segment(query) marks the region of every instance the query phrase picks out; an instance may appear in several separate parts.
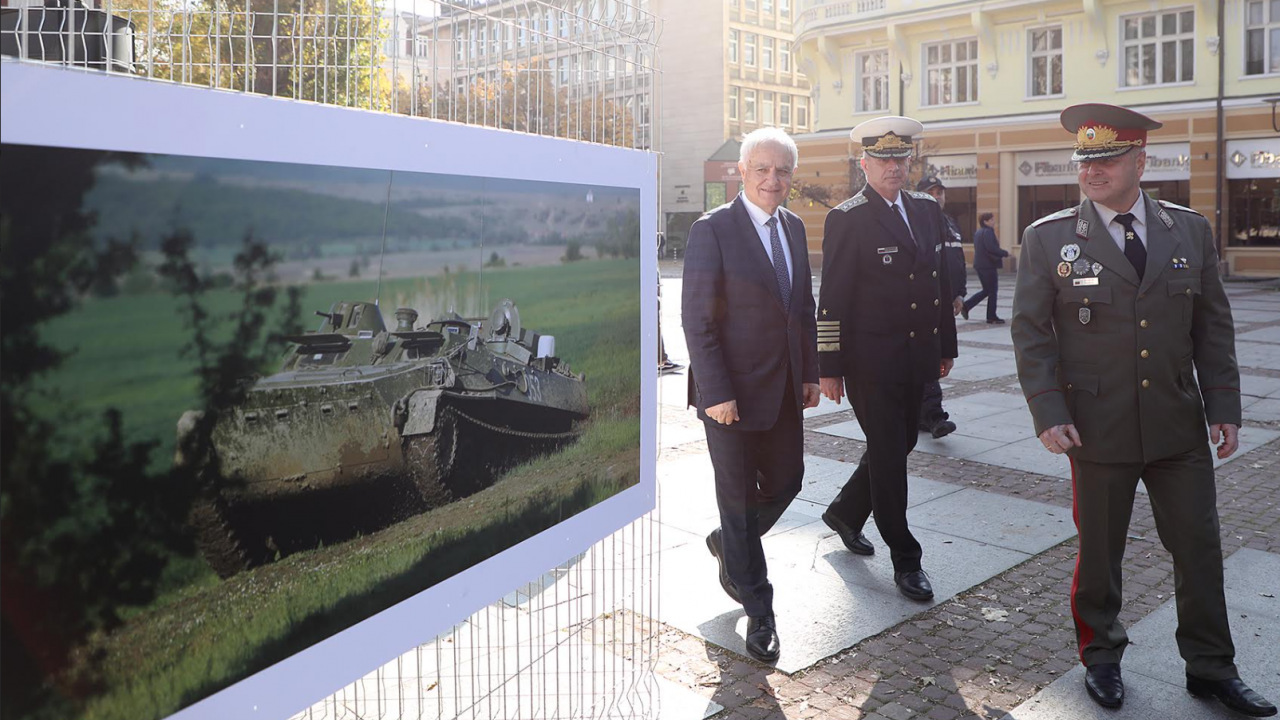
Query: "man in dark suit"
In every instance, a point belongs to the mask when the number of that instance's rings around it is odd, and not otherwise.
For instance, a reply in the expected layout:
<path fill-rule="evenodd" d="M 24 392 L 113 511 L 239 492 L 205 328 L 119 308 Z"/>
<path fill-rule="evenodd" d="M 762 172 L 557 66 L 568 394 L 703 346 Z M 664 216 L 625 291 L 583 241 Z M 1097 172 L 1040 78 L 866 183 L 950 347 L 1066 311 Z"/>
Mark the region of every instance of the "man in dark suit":
<path fill-rule="evenodd" d="M 1161 540 L 1173 557 L 1178 621 L 1177 643 L 1185 664 L 1187 689 L 1196 697 L 1214 697 L 1236 712 L 1259 717 L 1275 715 L 1277 708 L 1240 681 L 1228 621 L 1210 439 L 1223 459 L 1236 452 L 1241 406 L 1231 310 L 1222 284 L 1210 222 L 1190 209 L 1148 197 L 1138 186 L 1146 164 L 1146 133 L 1162 125 L 1141 114 L 1112 105 L 1090 104 L 1069 107 L 1060 114 L 1063 127 L 1076 136 L 1074 161 L 1078 162 L 1082 203 L 1036 221 L 1024 231 L 1011 326 L 1020 381 L 1040 439 L 1047 450 L 1070 457 L 1079 552 L 1070 598 L 1088 694 L 1102 707 L 1119 708 L 1125 695 L 1119 665 L 1129 638 L 1117 617 L 1122 607 L 1121 567 L 1137 481 L 1145 483 Z"/>
<path fill-rule="evenodd" d="M 961 311 L 964 318 L 969 320 L 969 312 L 983 300 L 987 300 L 986 318 L 987 324 L 1002 324 L 1006 322 L 997 316 L 996 309 L 998 290 L 998 274 L 1003 265 L 1003 259 L 1010 254 L 1001 247 L 995 234 L 993 214 L 988 212 L 980 215 L 979 220 L 980 226 L 974 235 L 974 268 L 981 284 L 981 290 L 965 301 Z"/>
<path fill-rule="evenodd" d="M 938 202 L 928 194 L 904 190 L 913 137 L 924 128 L 911 118 L 889 116 L 867 121 L 853 129 L 853 139 L 863 144 L 862 166 L 868 181 L 863 190 L 827 214 L 823 242 L 823 276 L 818 321 L 818 349 L 821 392 L 838 404 L 846 391 L 867 441 L 867 449 L 854 473 L 821 517 L 854 554 L 871 555 L 875 550 L 860 531 L 873 511 L 877 528 L 891 551 L 895 583 L 903 596 L 923 601 L 933 598 L 932 586 L 921 566 L 922 548 L 907 526 L 907 457 L 915 445 L 924 384 L 948 375 L 958 351 L 950 283 L 942 253 L 950 236 Z"/>
<path fill-rule="evenodd" d="M 797 216 L 781 206 L 788 196 L 799 153 L 792 139 L 780 130 L 766 127 L 748 134 L 743 140 L 738 166 L 744 190 L 734 201 L 704 214 L 690 229 L 683 273 L 682 319 L 690 356 L 690 401 L 704 425 L 714 472 L 720 527 L 707 537 L 707 546 L 720 565 L 720 582 L 728 595 L 743 606 L 748 618 L 746 650 L 762 661 L 777 660 L 780 650 L 761 536 L 773 526 L 800 489 L 804 471 L 802 409 L 818 405 L 815 310 L 804 225 Z"/>

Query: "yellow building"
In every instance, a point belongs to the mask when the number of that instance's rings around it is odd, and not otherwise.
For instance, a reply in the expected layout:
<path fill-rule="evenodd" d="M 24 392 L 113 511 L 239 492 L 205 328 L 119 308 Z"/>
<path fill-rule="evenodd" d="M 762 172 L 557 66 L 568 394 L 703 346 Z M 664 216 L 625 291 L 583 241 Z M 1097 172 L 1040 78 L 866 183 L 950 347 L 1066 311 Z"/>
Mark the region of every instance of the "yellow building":
<path fill-rule="evenodd" d="M 1105 102 L 1133 108 L 1165 124 L 1151 135 L 1143 187 L 1159 197 L 1192 207 L 1216 223 L 1221 252 L 1232 274 L 1280 276 L 1280 122 L 1273 102 L 1280 97 L 1280 0 L 1004 0 L 802 0 L 795 24 L 797 58 L 813 87 L 815 132 L 798 137 L 802 159 L 797 181 L 847 187 L 849 160 L 861 152 L 848 133 L 860 121 L 883 114 L 905 114 L 925 123 L 917 174 L 930 165 L 949 188 L 948 207 L 970 239 L 979 213 L 994 212 L 999 240 L 1017 256 L 1022 229 L 1037 218 L 1080 201 L 1069 136 L 1057 122 L 1061 109 L 1082 102 Z M 819 262 L 824 206 L 802 202 L 795 208 L 807 222 L 811 254 Z"/>

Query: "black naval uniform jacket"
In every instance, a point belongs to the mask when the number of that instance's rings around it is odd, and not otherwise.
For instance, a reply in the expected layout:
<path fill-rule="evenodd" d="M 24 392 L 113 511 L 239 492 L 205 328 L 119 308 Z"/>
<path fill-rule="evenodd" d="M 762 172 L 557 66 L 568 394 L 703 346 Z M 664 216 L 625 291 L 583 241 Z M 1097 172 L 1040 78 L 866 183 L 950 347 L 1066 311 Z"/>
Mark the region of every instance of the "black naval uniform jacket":
<path fill-rule="evenodd" d="M 951 298 L 966 296 L 967 273 L 961 233 L 957 221 L 944 211 L 943 216 L 947 226 L 947 239 L 944 244 L 943 255 L 947 265 L 947 272 L 950 282 Z"/>
<path fill-rule="evenodd" d="M 1084 444 L 1069 453 L 1079 460 L 1101 463 L 1154 462 L 1208 443 L 1206 424 L 1241 424 L 1241 405 L 1231 312 L 1218 269 L 1218 261 L 1210 223 L 1195 211 L 1168 202 L 1151 200 L 1145 193 L 1147 260 L 1142 281 L 1105 227 L 1091 200 L 1033 222 L 1023 234 L 1011 325 L 1019 376 L 1038 434 L 1053 426 L 1074 423 Z"/>
<path fill-rule="evenodd" d="M 957 357 L 956 327 L 952 310 L 953 293 L 943 254 L 945 243 L 952 239 L 938 203 L 926 193 L 901 191 L 914 239 L 910 238 L 888 204 L 869 186 L 827 214 L 823 242 L 823 267 L 817 318 L 819 371 L 820 377 L 843 377 L 852 382 L 921 384 L 939 379 L 941 359 Z"/>

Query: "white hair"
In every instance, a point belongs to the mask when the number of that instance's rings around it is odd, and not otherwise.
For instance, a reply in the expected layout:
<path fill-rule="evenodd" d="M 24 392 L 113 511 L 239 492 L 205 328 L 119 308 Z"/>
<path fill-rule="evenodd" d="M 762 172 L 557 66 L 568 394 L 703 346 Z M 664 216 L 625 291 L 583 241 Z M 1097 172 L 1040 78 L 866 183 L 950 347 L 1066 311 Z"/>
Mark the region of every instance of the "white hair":
<path fill-rule="evenodd" d="M 750 155 L 760 145 L 771 142 L 781 146 L 789 153 L 791 160 L 791 169 L 794 170 L 798 165 L 798 149 L 793 139 L 784 131 L 775 127 L 762 127 L 751 132 L 744 137 L 741 143 L 739 161 L 745 166 Z"/>

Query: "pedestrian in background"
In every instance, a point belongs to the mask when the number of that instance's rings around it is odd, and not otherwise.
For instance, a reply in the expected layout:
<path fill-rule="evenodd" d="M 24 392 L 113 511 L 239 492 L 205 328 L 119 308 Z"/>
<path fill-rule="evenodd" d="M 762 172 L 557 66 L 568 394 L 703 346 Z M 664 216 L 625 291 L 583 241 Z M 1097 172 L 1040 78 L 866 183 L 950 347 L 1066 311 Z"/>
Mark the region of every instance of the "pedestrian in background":
<path fill-rule="evenodd" d="M 1005 320 L 998 317 L 996 309 L 998 292 L 998 274 L 1003 265 L 1003 259 L 1010 254 L 1001 247 L 994 231 L 993 214 L 988 212 L 980 215 L 979 221 L 980 225 L 974 236 L 974 261 L 973 266 L 981 284 L 981 289 L 962 304 L 961 313 L 965 319 L 969 319 L 969 312 L 985 298 L 987 301 L 986 320 L 987 324 L 1004 324 Z"/>
<path fill-rule="evenodd" d="M 946 187 L 937 176 L 927 176 L 917 184 L 916 191 L 927 193 L 935 199 L 943 211 L 943 217 L 947 226 L 947 239 L 944 243 L 942 254 L 951 288 L 953 315 L 959 314 L 964 300 L 966 284 L 966 264 L 959 225 L 955 218 L 946 212 Z M 958 428 L 942 407 L 943 392 L 939 381 L 924 383 L 922 404 L 918 429 L 930 433 L 933 438 L 941 438 L 954 432 Z"/>

